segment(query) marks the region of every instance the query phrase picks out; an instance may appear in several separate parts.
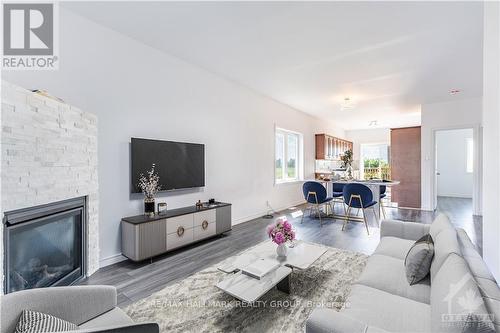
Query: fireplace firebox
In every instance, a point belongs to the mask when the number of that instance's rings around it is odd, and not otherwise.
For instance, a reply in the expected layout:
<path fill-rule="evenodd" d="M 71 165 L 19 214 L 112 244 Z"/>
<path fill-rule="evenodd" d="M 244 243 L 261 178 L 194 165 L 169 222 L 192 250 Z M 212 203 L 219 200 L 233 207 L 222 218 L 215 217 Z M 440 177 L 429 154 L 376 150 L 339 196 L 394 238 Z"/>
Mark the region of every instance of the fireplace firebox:
<path fill-rule="evenodd" d="M 4 292 L 7 293 L 27 289 L 56 286 L 62 286 L 74 284 L 85 276 L 85 259 L 86 197 L 81 197 L 45 205 L 8 212 L 4 216 L 4 265 L 5 279 Z"/>

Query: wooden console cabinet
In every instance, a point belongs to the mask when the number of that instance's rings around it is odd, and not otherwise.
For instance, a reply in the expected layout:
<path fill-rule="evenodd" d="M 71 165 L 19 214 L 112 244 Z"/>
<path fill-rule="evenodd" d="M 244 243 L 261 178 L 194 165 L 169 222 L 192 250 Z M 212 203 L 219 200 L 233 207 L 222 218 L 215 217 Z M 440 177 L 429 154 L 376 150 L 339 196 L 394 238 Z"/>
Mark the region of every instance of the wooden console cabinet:
<path fill-rule="evenodd" d="M 141 215 L 123 218 L 121 222 L 122 254 L 133 261 L 140 261 L 198 241 L 207 238 L 215 236 L 231 230 L 231 204 L 223 203 L 219 203 L 214 205 L 206 205 L 200 208 L 193 206 L 170 210 L 163 214 L 155 216 L 151 218 L 144 215 Z"/>

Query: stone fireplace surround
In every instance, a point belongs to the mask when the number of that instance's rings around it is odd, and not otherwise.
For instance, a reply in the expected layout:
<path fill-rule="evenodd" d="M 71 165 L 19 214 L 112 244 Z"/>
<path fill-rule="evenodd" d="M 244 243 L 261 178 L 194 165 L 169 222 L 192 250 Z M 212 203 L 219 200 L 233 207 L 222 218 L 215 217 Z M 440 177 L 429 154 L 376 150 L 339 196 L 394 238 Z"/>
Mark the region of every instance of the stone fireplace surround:
<path fill-rule="evenodd" d="M 86 262 L 87 275 L 94 273 L 99 267 L 98 191 L 97 142 L 97 117 L 93 114 L 48 97 L 42 96 L 2 80 L 2 101 L 0 122 L 1 134 L 1 171 L 0 216 L 4 217 L 4 212 L 61 201 L 66 199 L 87 196 Z M 3 287 L 4 269 L 3 223 L 0 223 L 0 273 Z"/>

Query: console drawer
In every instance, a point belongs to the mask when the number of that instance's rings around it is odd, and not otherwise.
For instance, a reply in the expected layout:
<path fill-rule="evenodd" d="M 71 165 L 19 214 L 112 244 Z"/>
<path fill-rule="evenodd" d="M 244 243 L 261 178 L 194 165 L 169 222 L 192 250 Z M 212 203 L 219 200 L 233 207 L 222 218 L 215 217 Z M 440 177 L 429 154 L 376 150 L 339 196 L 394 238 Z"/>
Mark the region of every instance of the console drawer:
<path fill-rule="evenodd" d="M 187 230 L 193 228 L 193 214 L 187 214 L 185 215 L 179 216 L 167 219 L 167 234 L 171 234 L 176 233 L 179 227 L 182 227 Z"/>
<path fill-rule="evenodd" d="M 202 226 L 203 222 L 205 221 L 209 223 L 215 222 L 216 220 L 216 209 L 212 209 L 208 210 L 199 212 L 193 214 L 194 216 L 194 226 Z"/>
<path fill-rule="evenodd" d="M 167 235 L 167 239 L 166 244 L 167 250 L 170 250 L 190 243 L 193 242 L 193 228 L 189 228 L 191 229 L 184 229 L 182 234 L 181 232 L 177 232 Z M 180 229 L 183 226 L 179 226 Z"/>
<path fill-rule="evenodd" d="M 214 222 L 210 223 L 206 224 L 205 223 L 206 227 L 205 229 L 202 224 L 202 226 L 195 226 L 193 230 L 194 230 L 194 241 L 198 240 L 213 236 L 216 234 L 216 224 L 217 223 Z"/>

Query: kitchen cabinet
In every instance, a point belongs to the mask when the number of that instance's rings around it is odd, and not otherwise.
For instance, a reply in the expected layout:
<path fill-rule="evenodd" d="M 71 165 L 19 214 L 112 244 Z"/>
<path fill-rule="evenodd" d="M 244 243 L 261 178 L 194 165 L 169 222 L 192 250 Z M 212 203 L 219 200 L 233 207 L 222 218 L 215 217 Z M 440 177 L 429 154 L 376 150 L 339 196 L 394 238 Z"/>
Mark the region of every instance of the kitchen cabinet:
<path fill-rule="evenodd" d="M 353 142 L 339 138 L 326 134 L 315 134 L 316 142 L 316 159 L 321 160 L 339 160 L 342 154 L 346 151 L 353 148 Z"/>

